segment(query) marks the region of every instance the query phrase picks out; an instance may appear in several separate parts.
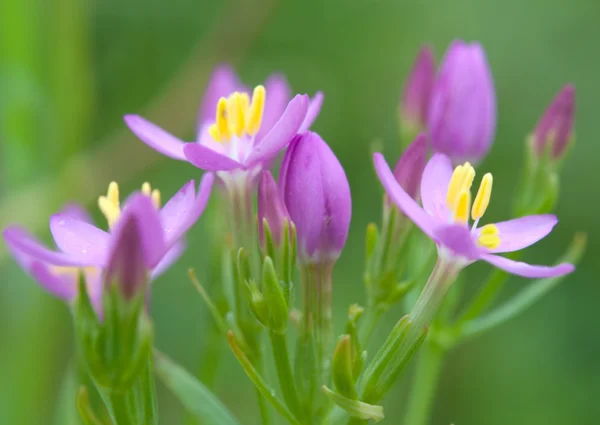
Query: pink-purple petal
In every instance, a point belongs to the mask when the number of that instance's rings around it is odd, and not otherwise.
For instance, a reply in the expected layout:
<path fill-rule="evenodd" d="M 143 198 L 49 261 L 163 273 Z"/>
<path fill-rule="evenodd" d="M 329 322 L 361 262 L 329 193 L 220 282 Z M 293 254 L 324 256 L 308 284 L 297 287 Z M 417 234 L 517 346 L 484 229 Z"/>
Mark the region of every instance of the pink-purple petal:
<path fill-rule="evenodd" d="M 399 209 L 407 215 L 424 233 L 430 237 L 434 238 L 434 232 L 437 222 L 420 207 L 415 200 L 408 195 L 397 182 L 389 166 L 381 153 L 375 153 L 373 158 L 376 172 L 389 198 L 397 205 Z"/>
<path fill-rule="evenodd" d="M 161 275 L 171 266 L 179 259 L 185 250 L 186 244 L 184 240 L 178 240 L 169 250 L 163 257 L 151 273 L 151 279 L 153 280 L 157 278 Z"/>
<path fill-rule="evenodd" d="M 485 261 L 493 265 L 494 266 L 513 274 L 529 278 L 546 278 L 559 276 L 568 274 L 573 272 L 575 268 L 572 264 L 564 263 L 554 266 L 533 265 L 523 262 L 516 261 L 500 256 L 488 254 L 480 257 Z"/>
<path fill-rule="evenodd" d="M 20 253 L 24 257 L 31 258 L 31 261 L 36 261 L 51 264 L 55 266 L 77 266 L 84 267 L 89 265 L 87 262 L 66 253 L 50 250 L 23 228 L 17 226 L 13 226 L 4 230 L 3 235 L 5 240 L 11 251 Z"/>
<path fill-rule="evenodd" d="M 298 131 L 300 133 L 308 131 L 318 116 L 320 112 L 324 98 L 323 93 L 319 91 L 311 98 L 309 104 L 305 119 L 304 120 Z"/>
<path fill-rule="evenodd" d="M 460 224 L 451 224 L 437 227 L 434 232 L 434 239 L 438 244 L 442 245 L 452 252 L 453 255 L 463 257 L 471 261 L 477 260 L 481 256 L 482 252 L 480 248 L 474 243 L 472 235 L 468 227 Z"/>
<path fill-rule="evenodd" d="M 492 253 L 500 253 L 516 251 L 527 247 L 537 242 L 547 236 L 558 222 L 556 215 L 547 214 L 545 215 L 533 215 L 502 222 L 496 223 L 495 224 L 499 231 L 500 245 L 488 251 Z"/>
<path fill-rule="evenodd" d="M 75 203 L 66 204 L 60 212 L 60 214 L 67 215 L 75 219 L 91 224 L 93 223 L 93 221 L 87 210 L 80 205 Z"/>
<path fill-rule="evenodd" d="M 109 234 L 98 228 L 90 224 L 67 215 L 61 214 L 55 214 L 50 219 L 50 229 L 54 239 L 59 249 L 84 263 L 88 265 L 103 266 L 106 264 L 106 257 L 109 241 Z"/>
<path fill-rule="evenodd" d="M 453 172 L 453 168 L 450 159 L 446 156 L 442 154 L 434 154 L 425 167 L 421 184 L 421 200 L 425 211 L 430 215 L 441 221 L 447 221 L 449 216 L 448 209 L 446 205 L 447 191 Z"/>
<path fill-rule="evenodd" d="M 206 146 L 196 143 L 187 143 L 183 150 L 185 157 L 189 162 L 198 168 L 207 171 L 230 171 L 236 169 L 245 168 L 244 165 L 237 161 Z"/>
<path fill-rule="evenodd" d="M 211 194 L 214 181 L 214 174 L 210 173 L 205 173 L 201 180 L 197 196 L 195 194 L 194 180 L 188 183 L 163 207 L 160 213 L 163 228 L 168 247 L 173 246 L 196 222 L 203 212 L 207 204 Z"/>
<path fill-rule="evenodd" d="M 35 260 L 26 271 L 47 291 L 58 298 L 68 301 L 72 300 L 77 292 L 77 287 L 76 274 L 59 274 L 56 270 L 52 270 L 52 266 Z"/>
<path fill-rule="evenodd" d="M 273 127 L 282 115 L 286 108 L 291 98 L 291 90 L 285 76 L 281 74 L 272 74 L 265 83 L 266 98 L 261 126 L 259 131 L 256 136 L 256 140 L 260 141 Z"/>
<path fill-rule="evenodd" d="M 139 139 L 158 152 L 169 157 L 179 160 L 186 160 L 183 152 L 184 142 L 151 122 L 138 115 L 125 115 L 124 120 L 130 129 Z"/>
<path fill-rule="evenodd" d="M 307 95 L 297 95 L 290 102 L 281 117 L 265 137 L 256 144 L 245 162 L 246 167 L 250 167 L 263 162 L 268 161 L 274 157 L 291 142 L 298 131 L 307 114 L 309 100 Z"/>

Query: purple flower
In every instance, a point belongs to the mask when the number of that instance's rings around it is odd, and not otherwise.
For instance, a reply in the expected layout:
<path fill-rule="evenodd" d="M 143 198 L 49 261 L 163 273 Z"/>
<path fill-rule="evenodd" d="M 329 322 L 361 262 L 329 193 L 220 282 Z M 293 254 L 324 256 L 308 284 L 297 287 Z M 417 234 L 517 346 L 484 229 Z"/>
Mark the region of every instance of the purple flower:
<path fill-rule="evenodd" d="M 479 43 L 467 44 L 462 41 L 456 41 L 451 44 L 442 62 L 432 93 L 428 119 L 428 129 L 433 149 L 450 157 L 454 165 L 466 161 L 479 162 L 489 151 L 495 134 L 496 122 L 496 101 L 493 80 L 484 50 Z"/>
<path fill-rule="evenodd" d="M 72 206 L 51 217 L 50 228 L 57 250 L 48 249 L 24 229 L 18 226 L 12 226 L 4 230 L 3 235 L 9 249 L 21 267 L 51 293 L 70 302 L 77 294 L 77 277 L 80 270 L 86 275 L 89 296 L 97 310 L 101 312 L 102 281 L 114 277 L 131 277 L 134 284 L 140 282 L 142 274 L 155 278 L 168 268 L 182 254 L 184 247 L 182 236 L 198 219 L 206 206 L 211 191 L 214 178 L 209 172 L 203 177 L 197 196 L 194 182 L 190 181 L 160 209 L 158 191 L 149 191 L 149 185 L 144 185 L 143 192 L 132 194 L 121 211 L 117 184 L 110 184 L 107 196 L 99 198 L 99 205 L 109 223 L 110 231 L 106 232 L 93 225 L 79 207 Z M 130 295 L 135 288 L 123 288 L 125 295 Z"/>
<path fill-rule="evenodd" d="M 424 130 L 426 126 L 431 94 L 435 78 L 435 59 L 432 50 L 428 45 L 421 48 L 410 74 L 406 82 L 401 99 L 400 108 L 400 114 L 403 124 L 413 129 L 417 132 Z"/>
<path fill-rule="evenodd" d="M 258 222 L 260 243 L 264 248 L 264 227 L 263 220 L 267 222 L 274 241 L 276 245 L 280 245 L 282 240 L 282 232 L 284 231 L 285 221 L 289 219 L 289 215 L 285 206 L 277 185 L 271 173 L 265 170 L 261 174 L 258 189 Z"/>
<path fill-rule="evenodd" d="M 558 93 L 543 115 L 538 122 L 533 135 L 533 146 L 537 155 L 542 157 L 550 145 L 549 151 L 552 158 L 556 159 L 561 157 L 569 143 L 572 139 L 573 133 L 575 113 L 575 87 L 569 83 Z"/>
<path fill-rule="evenodd" d="M 498 223 L 477 227 L 489 204 L 493 179 L 489 173 L 484 176 L 476 197 L 471 207 L 470 188 L 476 173 L 468 162 L 453 169 L 449 158 L 441 154 L 436 154 L 428 163 L 424 171 L 421 188 L 422 209 L 397 182 L 381 153 L 375 153 L 374 160 L 376 171 L 388 196 L 426 234 L 436 242 L 440 255 L 450 258 L 453 262 L 464 266 L 479 260 L 483 260 L 510 273 L 531 278 L 549 277 L 571 273 L 575 268 L 570 264 L 562 264 L 552 267 L 533 265 L 508 259 L 494 254 L 516 251 L 531 245 L 548 235 L 557 222 L 555 215 L 533 215 Z M 473 226 L 469 226 L 469 215 L 474 220 Z"/>
<path fill-rule="evenodd" d="M 189 143 L 185 143 L 154 124 L 137 115 L 126 115 L 125 121 L 131 130 L 144 142 L 159 152 L 172 158 L 189 162 L 202 170 L 230 172 L 234 170 L 247 170 L 258 171 L 284 149 L 296 134 L 307 130 L 316 118 L 319 112 L 323 98 L 322 93 L 317 93 L 311 102 L 307 95 L 297 95 L 290 101 L 290 89 L 284 77 L 280 75 L 273 75 L 266 81 L 264 86 L 257 86 L 252 92 L 242 85 L 232 69 L 226 66 L 221 66 L 213 73 L 200 109 L 196 141 Z"/>
<path fill-rule="evenodd" d="M 349 185 L 344 170 L 336 157 L 327 144 L 316 133 L 308 132 L 296 137 L 290 145 L 283 160 L 280 173 L 280 189 L 288 212 L 296 227 L 300 260 L 306 263 L 334 262 L 339 256 L 347 238 L 351 216 L 351 198 Z"/>

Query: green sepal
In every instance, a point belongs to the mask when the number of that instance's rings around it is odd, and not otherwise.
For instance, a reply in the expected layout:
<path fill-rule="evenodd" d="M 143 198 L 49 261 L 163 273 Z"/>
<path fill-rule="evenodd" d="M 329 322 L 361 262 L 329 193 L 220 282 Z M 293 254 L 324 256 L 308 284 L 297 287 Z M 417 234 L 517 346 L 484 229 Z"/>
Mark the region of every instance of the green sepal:
<path fill-rule="evenodd" d="M 363 420 L 371 420 L 378 422 L 384 419 L 384 411 L 382 406 L 369 404 L 356 400 L 348 398 L 331 390 L 327 387 L 323 385 L 322 389 L 326 396 L 338 406 L 347 412 L 351 416 Z"/>
<path fill-rule="evenodd" d="M 81 386 L 77 392 L 76 397 L 76 403 L 77 409 L 83 421 L 84 425 L 103 425 L 102 421 L 96 417 L 90 404 L 89 393 L 88 389 L 84 386 Z"/>
<path fill-rule="evenodd" d="M 267 301 L 255 282 L 252 280 L 248 281 L 243 281 L 243 285 L 248 298 L 248 303 L 253 314 L 256 319 L 265 327 L 269 327 L 269 314 Z"/>
<path fill-rule="evenodd" d="M 355 382 L 357 381 L 364 368 L 366 356 L 366 351 L 362 351 L 360 337 L 359 339 L 358 322 L 364 312 L 364 308 L 356 304 L 354 304 L 349 307 L 348 316 L 348 320 L 344 332 L 350 336 L 351 345 L 352 375 Z"/>
<path fill-rule="evenodd" d="M 263 280 L 262 285 L 264 298 L 268 309 L 269 327 L 272 331 L 281 334 L 285 334 L 287 330 L 289 313 L 288 306 L 286 301 L 272 261 L 270 257 L 265 257 L 263 264 Z"/>
<path fill-rule="evenodd" d="M 353 370 L 353 353 L 351 336 L 346 334 L 339 337 L 333 354 L 332 367 L 332 376 L 335 389 L 338 393 L 347 398 L 354 400 L 358 400 L 358 395 L 355 388 L 355 380 Z"/>
<path fill-rule="evenodd" d="M 262 222 L 263 226 L 263 233 L 265 244 L 265 255 L 272 258 L 276 258 L 276 249 L 272 234 L 270 227 L 266 218 L 263 218 Z"/>

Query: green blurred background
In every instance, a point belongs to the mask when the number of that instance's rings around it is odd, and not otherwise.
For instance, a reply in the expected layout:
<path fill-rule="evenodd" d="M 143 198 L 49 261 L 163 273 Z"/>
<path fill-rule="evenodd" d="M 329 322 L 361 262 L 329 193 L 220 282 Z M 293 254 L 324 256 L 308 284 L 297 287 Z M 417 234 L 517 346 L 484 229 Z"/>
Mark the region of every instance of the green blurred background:
<path fill-rule="evenodd" d="M 599 2 L 587 0 L 422 1 L 378 0 L 234 0 L 0 0 L 0 226 L 19 221 L 47 239 L 47 217 L 67 200 L 77 200 L 95 209 L 95 200 L 112 178 L 122 182 L 124 192 L 148 180 L 169 196 L 188 179 L 200 177 L 196 168 L 157 155 L 125 130 L 121 117 L 126 113 L 140 113 L 182 137 L 192 137 L 196 112 L 208 75 L 217 62 L 232 62 L 247 83 L 257 84 L 273 71 L 284 71 L 296 92 L 325 91 L 325 104 L 314 128 L 331 144 L 348 173 L 354 199 L 353 224 L 347 247 L 337 269 L 336 300 L 340 320 L 348 303 L 363 300 L 362 276 L 363 230 L 369 221 L 378 220 L 381 190 L 371 170 L 369 151 L 372 140 L 380 140 L 391 163 L 399 153 L 396 108 L 403 81 L 422 42 L 432 43 L 439 58 L 453 37 L 483 42 L 495 77 L 499 108 L 499 126 L 495 146 L 483 166 L 496 174 L 495 194 L 488 219 L 504 219 L 523 159 L 524 139 L 549 101 L 563 84 L 572 80 L 578 89 L 577 144 L 563 170 L 561 199 L 557 212 L 562 221 L 551 237 L 528 252 L 526 259 L 550 264 L 562 251 L 575 231 L 584 230 L 591 236 L 588 252 L 577 272 L 527 313 L 454 351 L 447 362 L 434 409 L 433 424 L 480 425 L 551 425 L 600 423 L 600 336 L 597 316 L 600 288 L 597 281 L 599 246 L 597 158 L 600 152 L 594 136 L 600 129 L 593 107 L 600 97 Z M 40 289 L 16 267 L 1 246 L 0 257 L 0 424 L 53 424 L 64 375 L 73 357 L 73 337 L 69 310 Z M 210 256 L 206 219 L 192 231 L 190 248 L 180 263 L 153 285 L 152 309 L 158 347 L 191 370 L 197 370 L 212 327 L 204 306 L 184 275 L 190 264 L 203 271 Z M 220 397 L 250 425 L 255 411 L 252 387 L 226 350 L 215 384 Z M 185 414 L 176 399 L 160 387 L 161 424 L 181 424 Z M 389 424 L 399 423 L 408 379 L 384 401 Z M 469 268 L 468 291 L 474 291 L 486 266 Z M 505 298 L 528 282 L 514 278 L 502 294 Z M 400 315 L 392 311 L 378 336 Z"/>

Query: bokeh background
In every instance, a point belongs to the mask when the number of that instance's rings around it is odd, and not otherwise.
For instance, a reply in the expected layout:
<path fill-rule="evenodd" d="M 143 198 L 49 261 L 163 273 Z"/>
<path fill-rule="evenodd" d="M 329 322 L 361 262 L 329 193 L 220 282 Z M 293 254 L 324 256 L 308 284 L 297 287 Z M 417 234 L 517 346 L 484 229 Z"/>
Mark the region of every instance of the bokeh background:
<path fill-rule="evenodd" d="M 168 0 L 0 0 L 0 226 L 17 222 L 48 238 L 47 217 L 66 201 L 77 200 L 95 210 L 95 199 L 114 178 L 129 191 L 148 179 L 168 196 L 186 181 L 200 176 L 194 167 L 161 157 L 134 138 L 121 122 L 124 113 L 140 113 L 182 137 L 193 135 L 195 116 L 207 78 L 216 63 L 231 62 L 250 85 L 261 82 L 271 71 L 283 71 L 297 92 L 325 91 L 325 104 L 314 128 L 329 142 L 347 171 L 354 199 L 353 224 L 348 244 L 337 269 L 336 298 L 339 319 L 349 302 L 362 302 L 363 231 L 368 222 L 379 218 L 381 190 L 372 171 L 369 152 L 373 139 L 381 143 L 390 162 L 399 154 L 397 104 L 403 82 L 421 43 L 430 42 L 439 58 L 452 38 L 482 41 L 493 69 L 498 97 L 499 125 L 495 146 L 483 166 L 496 174 L 495 192 L 489 219 L 505 218 L 523 159 L 524 139 L 547 104 L 564 83 L 573 81 L 578 89 L 577 143 L 563 169 L 558 213 L 562 222 L 551 237 L 527 252 L 527 260 L 551 263 L 563 250 L 576 230 L 589 232 L 589 250 L 577 272 L 526 313 L 454 351 L 446 363 L 431 423 L 466 425 L 544 425 L 600 423 L 600 329 L 598 316 L 599 192 L 597 174 L 599 163 L 597 101 L 600 97 L 599 2 L 587 0 L 422 1 L 378 0 Z M 0 243 L 0 424 L 54 424 L 65 376 L 73 357 L 73 335 L 69 309 L 42 291 L 16 267 Z M 185 268 L 194 264 L 204 278 L 210 250 L 208 220 L 201 221 L 191 233 L 190 248 L 180 263 L 153 285 L 152 310 L 159 348 L 193 371 L 198 371 L 210 337 L 211 324 L 201 300 L 185 277 Z M 233 358 L 224 348 L 215 380 L 216 391 L 238 416 L 254 424 L 253 390 Z M 161 424 L 183 424 L 184 412 L 176 399 L 160 386 Z M 390 425 L 399 422 L 408 380 L 384 401 Z M 487 268 L 476 266 L 468 271 L 467 291 L 474 291 Z M 502 294 L 505 299 L 528 282 L 514 278 Z M 379 339 L 401 312 L 394 311 L 379 333 Z"/>

